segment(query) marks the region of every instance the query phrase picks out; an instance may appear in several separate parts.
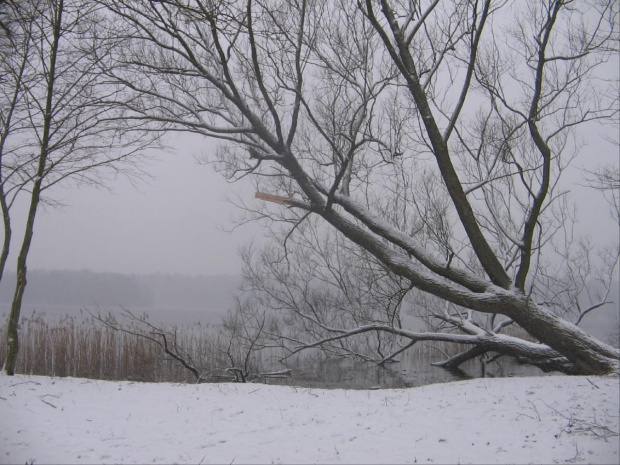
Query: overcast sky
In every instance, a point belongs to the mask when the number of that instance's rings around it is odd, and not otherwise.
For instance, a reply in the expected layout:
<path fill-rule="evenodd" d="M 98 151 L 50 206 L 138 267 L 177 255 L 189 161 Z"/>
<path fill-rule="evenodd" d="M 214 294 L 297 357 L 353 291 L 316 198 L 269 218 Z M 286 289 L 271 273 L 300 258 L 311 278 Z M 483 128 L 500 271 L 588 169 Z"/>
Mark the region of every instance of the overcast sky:
<path fill-rule="evenodd" d="M 114 192 L 102 189 L 55 187 L 52 197 L 64 203 L 65 207 L 40 209 L 37 219 L 34 240 L 28 262 L 30 269 L 57 269 L 105 271 L 140 274 L 157 272 L 195 275 L 240 274 L 241 264 L 238 247 L 262 239 L 263 231 L 256 222 L 227 233 L 233 224 L 232 219 L 241 213 L 224 199 L 235 192 L 251 202 L 255 192 L 250 183 L 230 185 L 209 166 L 200 165 L 195 161 L 198 155 L 214 153 L 216 142 L 194 136 L 184 135 L 175 138 L 172 153 L 160 153 L 148 169 L 153 178 L 133 186 L 125 179 L 120 179 L 109 186 Z M 608 241 L 619 234 L 617 225 L 609 219 L 609 209 L 598 192 L 579 186 L 576 181 L 572 186 L 574 198 L 578 200 L 580 229 L 588 231 L 595 242 Z M 584 147 L 578 166 L 594 168 L 598 163 L 618 163 L 618 148 L 603 142 L 600 133 L 589 133 L 589 144 Z M 14 220 L 13 251 L 6 271 L 14 272 L 17 246 L 21 245 L 22 233 L 18 225 L 23 222 L 25 205 L 20 204 L 13 210 Z"/>
<path fill-rule="evenodd" d="M 35 235 L 28 263 L 30 269 L 84 269 L 130 273 L 151 273 L 158 272 L 197 275 L 238 274 L 242 265 L 237 252 L 238 247 L 262 236 L 262 230 L 254 223 L 231 232 L 223 231 L 233 225 L 232 218 L 239 215 L 239 211 L 225 200 L 226 195 L 235 192 L 246 197 L 253 197 L 254 192 L 249 183 L 230 185 L 209 166 L 199 165 L 195 159 L 202 151 L 211 152 L 215 149 L 215 142 L 187 135 L 175 139 L 173 153 L 159 153 L 158 158 L 149 164 L 148 171 L 154 178 L 133 186 L 125 178 L 108 185 L 114 192 L 103 189 L 54 187 L 51 197 L 66 204 L 63 208 L 46 208 L 39 211 L 35 227 Z M 17 245 L 21 245 L 22 236 L 17 224 L 23 222 L 24 205 L 20 204 L 13 211 L 17 218 L 13 239 L 13 251 L 6 271 L 14 271 Z"/>
<path fill-rule="evenodd" d="M 33 243 L 28 261 L 29 269 L 56 269 L 104 271 L 141 274 L 158 272 L 197 275 L 240 274 L 241 266 L 238 249 L 252 241 L 260 243 L 264 231 L 256 222 L 230 232 L 233 217 L 240 215 L 240 211 L 224 199 L 238 193 L 244 201 L 253 202 L 254 190 L 250 182 L 229 184 L 209 166 L 199 165 L 195 159 L 201 155 L 213 155 L 217 142 L 197 136 L 184 134 L 171 139 L 171 153 L 160 152 L 147 168 L 153 178 L 134 185 L 122 178 L 109 185 L 113 192 L 104 189 L 55 187 L 50 193 L 54 199 L 64 203 L 65 207 L 40 209 L 37 218 Z M 589 234 L 594 243 L 609 243 L 619 237 L 618 225 L 610 218 L 608 206 L 599 192 L 583 186 L 583 173 L 579 169 L 595 170 L 599 165 L 619 164 L 618 147 L 605 139 L 601 125 L 584 126 L 579 137 L 585 144 L 572 172 L 565 179 L 578 206 L 579 220 L 578 229 Z M 19 203 L 12 210 L 14 230 L 12 252 L 7 265 L 7 272 L 14 272 L 17 248 L 23 239 L 22 225 L 27 207 L 25 203 Z M 614 137 L 615 128 L 608 126 L 606 135 Z"/>
<path fill-rule="evenodd" d="M 213 153 L 217 143 L 195 136 L 185 135 L 175 138 L 172 153 L 159 153 L 148 169 L 153 178 L 133 186 L 125 179 L 120 179 L 109 186 L 113 192 L 102 189 L 55 187 L 52 197 L 64 203 L 66 207 L 41 209 L 37 218 L 34 240 L 28 262 L 30 269 L 57 269 L 105 271 L 140 274 L 157 272 L 195 275 L 240 274 L 241 262 L 238 252 L 239 247 L 262 238 L 263 230 L 256 222 L 227 233 L 240 212 L 224 199 L 235 192 L 250 202 L 255 192 L 250 183 L 230 185 L 209 166 L 199 165 L 195 158 L 202 153 Z M 572 183 L 573 197 L 578 200 L 580 229 L 587 231 L 595 242 L 608 241 L 619 234 L 617 225 L 609 219 L 608 208 L 599 193 Z M 598 162 L 618 164 L 618 148 L 603 142 L 599 133 L 592 133 L 577 166 L 594 167 Z M 22 239 L 19 224 L 23 222 L 24 205 L 19 204 L 13 211 L 15 217 L 12 254 L 6 271 L 14 271 L 17 247 Z"/>

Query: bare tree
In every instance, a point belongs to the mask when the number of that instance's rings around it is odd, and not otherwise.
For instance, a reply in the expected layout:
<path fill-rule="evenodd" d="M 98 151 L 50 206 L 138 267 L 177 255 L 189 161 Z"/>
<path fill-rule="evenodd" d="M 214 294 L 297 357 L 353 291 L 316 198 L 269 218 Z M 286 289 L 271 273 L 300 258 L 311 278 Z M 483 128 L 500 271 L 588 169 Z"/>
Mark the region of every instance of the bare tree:
<path fill-rule="evenodd" d="M 9 135 L 14 134 L 16 125 L 13 118 L 24 89 L 23 82 L 33 37 L 31 34 L 16 35 L 10 30 L 15 28 L 15 24 L 18 20 L 13 13 L 17 6 L 12 2 L 1 2 L 0 11 L 2 15 L 2 23 L 0 39 L 0 75 L 2 80 L 0 114 L 0 123 L 2 127 L 0 134 L 0 167 L 4 167 L 0 172 L 0 208 L 2 213 L 4 238 L 0 255 L 0 281 L 1 281 L 9 254 L 12 233 L 10 211 L 12 200 L 24 183 L 18 183 L 9 188 L 8 179 L 13 175 L 14 169 L 7 173 L 4 160 L 11 155 L 5 152 L 12 150 L 8 146 Z M 16 50 L 22 50 L 19 55 Z M 14 191 L 12 196 L 10 190 Z"/>
<path fill-rule="evenodd" d="M 590 185 L 596 189 L 604 191 L 614 191 L 616 192 L 620 190 L 620 170 L 618 166 L 611 165 L 602 167 L 596 173 L 590 173 L 594 176 L 590 181 Z"/>
<path fill-rule="evenodd" d="M 192 340 L 191 328 L 185 328 L 183 337 L 179 337 L 179 330 L 177 326 L 151 322 L 146 315 L 137 315 L 125 307 L 118 316 L 103 315 L 98 311 L 88 312 L 94 320 L 114 330 L 145 340 L 158 347 L 166 358 L 177 363 L 190 373 L 196 382 L 231 381 L 244 383 L 262 377 L 267 378 L 284 376 L 290 373 L 290 370 L 260 373 L 260 357 L 265 349 L 272 349 L 267 336 L 274 331 L 268 328 L 271 324 L 264 311 L 258 310 L 253 304 L 239 302 L 227 314 L 218 325 L 205 327 L 206 334 L 201 334 L 199 338 L 210 341 L 206 346 L 194 347 L 188 340 Z M 272 347 L 279 351 L 281 346 Z"/>
<path fill-rule="evenodd" d="M 4 35 L 9 36 L 10 34 L 10 30 L 9 26 L 5 20 L 6 13 L 5 8 L 8 8 L 12 6 L 10 2 L 6 0 L 0 0 L 0 32 Z"/>
<path fill-rule="evenodd" d="M 497 315 L 487 317 L 453 305 L 413 288 L 408 281 L 396 275 L 363 250 L 321 226 L 321 221 L 308 219 L 290 236 L 285 229 L 278 234 L 273 230 L 274 240 L 262 249 L 248 248 L 244 253 L 244 289 L 261 307 L 281 315 L 277 331 L 267 331 L 267 336 L 287 349 L 288 356 L 310 349 L 318 349 L 330 356 L 351 357 L 383 364 L 399 360 L 399 355 L 420 343 L 433 347 L 446 359 L 434 364 L 452 369 L 472 358 L 495 352 L 499 355 L 510 355 L 546 370 L 572 368 L 546 356 L 525 358 L 507 348 L 478 344 L 462 353 L 458 352 L 470 335 L 489 331 L 532 341 L 513 320 Z M 557 251 L 563 257 L 562 266 L 540 265 L 532 295 L 532 300 L 544 305 L 554 314 L 579 325 L 588 314 L 611 304 L 610 292 L 615 284 L 612 280 L 616 274 L 617 254 L 604 253 L 597 257 L 590 244 L 562 237 L 566 248 Z M 498 356 L 484 357 L 485 361 L 496 361 Z M 446 349 L 446 342 L 455 343 Z"/>
<path fill-rule="evenodd" d="M 587 185 L 602 192 L 611 208 L 611 214 L 616 222 L 620 225 L 620 168 L 616 165 L 608 165 L 600 167 L 596 172 L 588 172 L 587 181 Z M 620 143 L 616 143 L 616 148 L 617 148 Z"/>
<path fill-rule="evenodd" d="M 616 54 L 618 5 L 614 0 L 522 2 L 514 1 L 476 1 L 302 0 L 291 2 L 180 0 L 152 1 L 101 0 L 130 42 L 110 62 L 109 76 L 131 96 L 127 108 L 135 121 L 159 122 L 161 129 L 195 132 L 224 141 L 217 155 L 218 167 L 233 179 L 252 174 L 258 186 L 257 197 L 270 205 L 247 206 L 296 232 L 300 224 L 316 215 L 398 280 L 444 303 L 444 319 L 460 333 L 428 333 L 372 323 L 339 330 L 338 340 L 362 333 L 388 333 L 412 340 L 443 340 L 468 344 L 473 352 L 490 350 L 546 364 L 570 373 L 599 374 L 618 370 L 619 351 L 590 336 L 537 299 L 538 272 L 550 263 L 567 210 L 563 205 L 568 189 L 561 176 L 580 152 L 573 133 L 582 123 L 617 122 L 619 100 L 613 86 L 617 77 L 606 78 L 600 68 Z M 500 333 L 509 322 L 522 327 L 536 342 Z M 487 315 L 486 326 L 477 325 L 476 315 Z"/>
<path fill-rule="evenodd" d="M 321 222 L 314 219 L 308 219 L 287 239 L 285 248 L 280 241 L 274 241 L 258 251 L 248 247 L 242 254 L 244 261 L 244 291 L 261 307 L 280 317 L 277 325 L 263 330 L 274 344 L 281 343 L 289 356 L 311 347 L 317 347 L 330 356 L 352 356 L 382 364 L 394 359 L 404 345 L 409 343 L 398 336 L 399 331 L 413 325 L 410 302 L 412 287 L 408 281 L 393 274 L 372 256 L 349 243 L 342 237 L 320 227 Z M 393 331 L 358 333 L 357 337 L 343 337 L 348 331 L 370 325 L 392 327 Z"/>
<path fill-rule="evenodd" d="M 98 25 L 102 17 L 99 7 L 92 2 L 77 0 L 29 0 L 9 4 L 6 23 L 11 29 L 10 42 L 2 44 L 4 57 L 1 70 L 6 83 L 2 90 L 3 102 L 0 141 L 1 170 L 0 193 L 5 235 L 0 266 L 4 269 L 11 239 L 10 210 L 17 195 L 24 194 L 30 199 L 23 239 L 17 259 L 17 281 L 7 328 L 7 355 L 4 368 L 7 374 L 13 375 L 18 348 L 18 325 L 27 272 L 27 259 L 33 239 L 36 214 L 42 202 L 50 199 L 43 194 L 59 183 L 69 181 L 79 184 L 104 185 L 106 180 L 119 174 L 134 176 L 140 175 L 140 151 L 157 140 L 157 133 L 124 120 L 124 111 L 114 87 L 107 84 L 99 70 L 100 59 L 121 43 L 112 36 L 104 37 Z"/>

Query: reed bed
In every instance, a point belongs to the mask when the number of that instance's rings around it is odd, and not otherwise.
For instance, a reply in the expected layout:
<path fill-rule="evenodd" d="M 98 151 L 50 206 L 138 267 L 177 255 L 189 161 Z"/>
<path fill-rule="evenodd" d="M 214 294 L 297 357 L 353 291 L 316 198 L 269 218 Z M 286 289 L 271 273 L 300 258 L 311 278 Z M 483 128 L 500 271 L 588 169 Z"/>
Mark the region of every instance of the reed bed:
<path fill-rule="evenodd" d="M 160 347 L 147 339 L 115 330 L 92 318 L 88 319 L 65 317 L 54 323 L 47 322 L 43 316 L 35 315 L 21 319 L 19 331 L 20 343 L 16 372 L 24 374 L 114 380 L 129 380 L 149 382 L 180 382 L 195 381 L 190 373 L 177 361 L 165 355 Z M 203 371 L 216 373 L 231 365 L 223 350 L 228 348 L 214 327 L 197 324 L 167 328 L 175 334 L 178 347 L 182 348 L 188 359 Z M 5 344 L 0 344 L 0 367 L 4 362 L 6 351 Z M 1 341 L 6 339 L 6 326 L 1 326 L 0 331 Z M 240 348 L 233 347 L 233 356 L 240 357 Z"/>
<path fill-rule="evenodd" d="M 161 347 L 144 338 L 116 330 L 93 318 L 78 318 L 66 316 L 52 323 L 46 320 L 43 314 L 21 318 L 19 331 L 21 343 L 15 372 L 26 374 L 65 377 L 75 377 L 110 380 L 127 380 L 149 382 L 196 382 L 194 376 L 177 361 L 165 355 Z M 206 380 L 221 380 L 231 376 L 226 370 L 235 364 L 242 364 L 245 354 L 241 344 L 230 344 L 230 338 L 221 332 L 221 327 L 196 323 L 189 325 L 167 327 L 169 334 L 173 334 L 182 355 L 202 372 L 207 373 Z M 453 355 L 468 348 L 463 344 L 439 343 L 420 343 L 399 358 L 401 364 L 415 366 L 426 365 Z M 253 373 L 280 370 L 284 368 L 275 361 L 281 357 L 282 352 L 270 349 L 253 354 L 250 367 Z M 4 363 L 6 348 L 5 343 L 0 343 L 0 367 Z M 6 337 L 6 328 L 3 324 L 0 328 L 0 340 L 4 341 Z"/>

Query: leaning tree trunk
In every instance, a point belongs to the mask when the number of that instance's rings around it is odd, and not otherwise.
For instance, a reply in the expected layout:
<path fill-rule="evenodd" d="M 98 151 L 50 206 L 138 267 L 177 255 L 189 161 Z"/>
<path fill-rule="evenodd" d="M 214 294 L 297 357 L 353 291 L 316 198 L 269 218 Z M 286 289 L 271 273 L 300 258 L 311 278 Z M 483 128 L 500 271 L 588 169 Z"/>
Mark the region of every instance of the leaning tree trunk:
<path fill-rule="evenodd" d="M 614 348 L 594 338 L 575 325 L 551 314 L 552 313 L 530 302 L 508 315 L 532 336 L 567 358 L 574 366 L 575 374 L 592 375 L 600 375 L 619 371 L 620 350 Z"/>
<path fill-rule="evenodd" d="M 377 240 L 360 227 L 351 223 L 342 216 L 332 210 L 318 210 L 319 214 L 349 239 L 356 243 L 373 255 L 395 274 L 410 280 L 413 286 L 457 305 L 484 313 L 498 313 L 511 318 L 533 337 L 557 352 L 559 357 L 565 357 L 571 367 L 567 370 L 574 374 L 601 375 L 619 371 L 620 350 L 614 348 L 591 336 L 578 327 L 552 314 L 549 310 L 535 304 L 531 299 L 518 289 L 505 289 L 495 286 L 489 286 L 485 292 L 450 292 L 442 285 L 437 286 L 418 273 L 409 260 Z M 511 349 L 506 341 L 507 353 Z"/>

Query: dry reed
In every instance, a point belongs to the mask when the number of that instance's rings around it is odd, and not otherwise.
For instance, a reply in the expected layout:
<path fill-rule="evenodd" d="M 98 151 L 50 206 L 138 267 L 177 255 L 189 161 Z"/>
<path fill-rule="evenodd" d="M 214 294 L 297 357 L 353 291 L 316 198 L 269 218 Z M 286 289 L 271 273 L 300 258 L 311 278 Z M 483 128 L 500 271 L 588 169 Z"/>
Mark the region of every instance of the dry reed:
<path fill-rule="evenodd" d="M 35 375 L 115 380 L 128 380 L 148 382 L 195 382 L 194 376 L 176 361 L 165 355 L 160 347 L 147 339 L 113 329 L 92 318 L 63 317 L 55 323 L 50 323 L 41 315 L 34 314 L 20 321 L 20 349 L 15 372 Z M 211 374 L 211 379 L 220 379 L 217 374 L 227 376 L 226 368 L 231 367 L 231 357 L 238 361 L 244 358 L 243 348 L 230 342 L 220 331 L 221 327 L 197 324 L 168 328 L 175 336 L 178 347 L 182 349 L 185 357 L 203 372 Z M 401 363 L 410 364 L 428 363 L 446 358 L 468 348 L 463 344 L 441 343 L 420 343 L 412 350 L 400 357 Z M 273 369 L 273 359 L 280 358 L 269 349 L 264 353 L 254 355 L 251 369 L 255 374 L 267 368 Z M 0 344 L 0 367 L 5 362 L 6 344 Z M 6 326 L 0 326 L 0 340 L 4 341 L 6 337 Z M 519 328 L 514 328 L 511 332 L 519 332 Z"/>
<path fill-rule="evenodd" d="M 20 348 L 16 368 L 17 373 L 36 375 L 114 380 L 129 380 L 151 382 L 179 382 L 194 381 L 191 374 L 176 361 L 165 356 L 160 347 L 143 338 L 115 330 L 92 319 L 65 317 L 55 323 L 50 323 L 41 316 L 36 314 L 21 319 L 19 330 Z M 192 354 L 194 363 L 204 371 L 221 372 L 226 361 L 222 360 L 222 341 L 213 327 L 195 324 L 172 329 L 177 333 L 177 343 L 187 354 Z M 7 353 L 5 344 L 0 344 L 0 367 Z M 0 337 L 4 340 L 6 336 L 6 326 L 1 326 Z"/>

